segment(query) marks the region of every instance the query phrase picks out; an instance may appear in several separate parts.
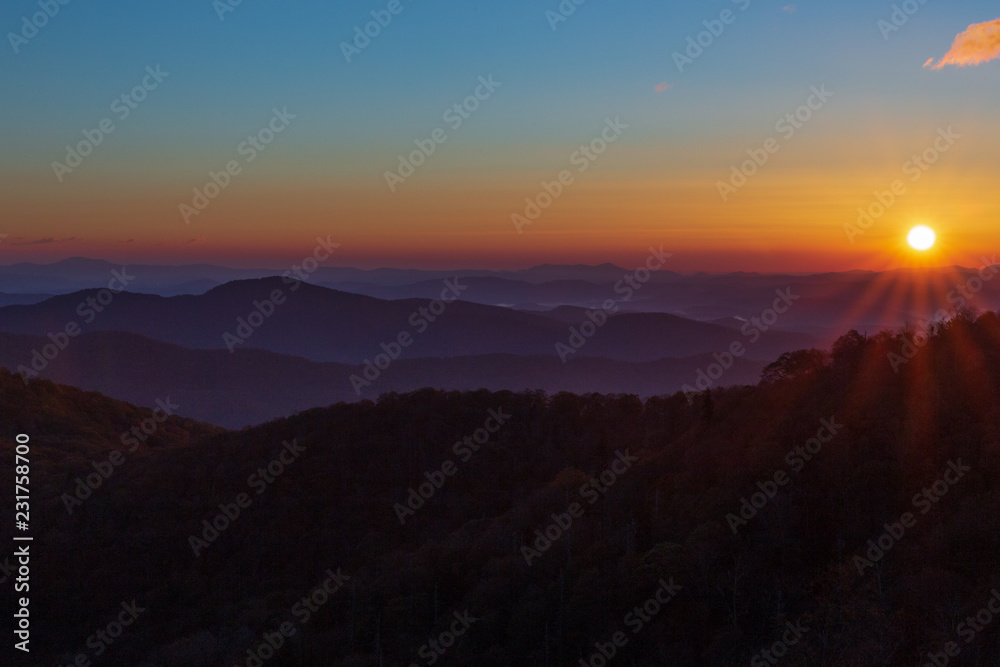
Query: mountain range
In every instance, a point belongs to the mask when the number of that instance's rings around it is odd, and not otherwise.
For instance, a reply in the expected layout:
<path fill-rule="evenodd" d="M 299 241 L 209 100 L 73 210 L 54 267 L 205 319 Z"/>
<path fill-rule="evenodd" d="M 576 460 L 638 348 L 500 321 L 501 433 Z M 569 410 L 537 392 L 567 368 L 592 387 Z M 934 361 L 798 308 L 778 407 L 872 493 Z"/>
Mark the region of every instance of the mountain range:
<path fill-rule="evenodd" d="M 654 273 L 626 297 L 619 288 L 625 270 L 610 264 L 592 267 L 544 265 L 516 272 L 436 272 L 388 269 L 370 271 L 321 267 L 305 282 L 296 277 L 202 265 L 178 267 L 121 266 L 80 258 L 49 265 L 18 264 L 0 269 L 0 356 L 0 366 L 147 406 L 167 396 L 184 406 L 181 414 L 234 429 L 331 403 L 377 398 L 380 394 L 421 389 L 621 393 L 649 397 L 687 389 L 756 383 L 764 366 L 792 349 L 825 348 L 851 325 L 867 333 L 919 320 L 918 314 L 943 310 L 949 317 L 967 305 L 1000 306 L 1000 280 L 993 281 L 994 270 L 953 269 L 791 276 Z M 15 286 L 58 290 L 72 284 L 89 286 L 69 293 L 17 292 Z M 126 275 L 125 291 L 110 279 Z M 210 286 L 183 295 L 184 286 Z"/>
<path fill-rule="evenodd" d="M 365 368 L 332 362 L 321 362 L 255 349 L 240 350 L 233 354 L 225 350 L 193 350 L 129 333 L 101 332 L 80 335 L 37 377 L 93 391 L 137 405 L 155 407 L 158 400 L 175 402 L 178 414 L 228 428 L 239 428 L 334 403 L 373 399 L 387 392 L 410 392 L 426 387 L 450 390 L 540 390 L 553 394 L 560 392 L 630 394 L 646 397 L 673 393 L 697 380 L 697 372 L 715 361 L 710 354 L 638 363 L 595 358 L 573 359 L 564 364 L 555 356 L 496 354 L 442 358 L 399 359 L 379 380 L 355 389 L 351 376 L 363 378 Z M 15 370 L 50 341 L 44 337 L 0 333 L 0 366 Z M 755 384 L 765 362 L 737 358 L 725 377 L 725 384 Z"/>
<path fill-rule="evenodd" d="M 750 327 L 745 337 L 726 326 L 690 320 L 665 313 L 630 313 L 588 316 L 584 309 L 577 309 L 575 324 L 569 324 L 571 310 L 560 310 L 555 316 L 455 300 L 451 303 L 418 299 L 388 301 L 274 277 L 231 282 L 202 294 L 170 297 L 126 292 L 103 295 L 107 305 L 100 305 L 101 290 L 89 290 L 53 297 L 38 304 L 0 307 L 0 331 L 40 336 L 64 330 L 68 322 L 76 322 L 84 331 L 124 331 L 194 349 L 230 349 L 255 348 L 322 361 L 359 365 L 383 352 L 383 345 L 394 346 L 403 333 L 411 338 L 402 357 L 451 357 L 490 354 L 557 355 L 556 344 L 571 345 L 573 330 L 596 330 L 572 356 L 639 362 L 725 351 L 735 339 L 754 340 L 747 354 L 750 359 L 769 360 L 791 349 L 810 346 L 817 341 L 808 335 Z"/>
<path fill-rule="evenodd" d="M 87 258 L 72 258 L 51 264 L 22 263 L 0 267 L 0 306 L 40 302 L 45 296 L 105 287 L 113 271 L 127 270 L 132 277 L 128 291 L 164 296 L 201 295 L 228 282 L 288 275 L 298 270 L 298 278 L 340 291 L 393 300 L 435 298 L 445 280 L 458 278 L 469 288 L 461 294 L 464 301 L 540 313 L 564 305 L 595 309 L 609 299 L 617 300 L 621 312 L 660 312 L 702 321 L 736 317 L 748 320 L 767 308 L 777 290 L 790 290 L 801 299 L 776 326 L 831 339 L 850 328 L 872 331 L 897 327 L 932 316 L 939 309 L 949 310 L 964 302 L 984 310 L 1000 309 L 1000 281 L 993 279 L 1000 270 L 994 257 L 983 257 L 975 268 L 950 267 L 794 275 L 737 272 L 726 274 L 683 274 L 667 270 L 653 271 L 637 290 L 626 289 L 622 281 L 635 272 L 615 265 L 542 265 L 515 271 L 465 270 L 440 271 L 386 268 L 369 270 L 319 265 L 309 274 L 298 267 L 238 269 L 211 265 L 119 265 Z"/>

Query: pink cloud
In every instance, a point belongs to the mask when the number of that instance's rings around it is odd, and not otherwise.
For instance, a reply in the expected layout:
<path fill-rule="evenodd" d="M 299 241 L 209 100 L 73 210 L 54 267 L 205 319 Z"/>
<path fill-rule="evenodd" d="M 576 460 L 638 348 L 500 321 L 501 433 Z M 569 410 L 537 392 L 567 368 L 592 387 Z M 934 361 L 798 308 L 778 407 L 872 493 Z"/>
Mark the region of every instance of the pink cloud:
<path fill-rule="evenodd" d="M 657 85 L 655 89 L 658 92 L 663 92 L 673 87 L 674 84 L 669 84 L 664 82 Z"/>
<path fill-rule="evenodd" d="M 960 67 L 973 66 L 988 62 L 995 59 L 1000 58 L 1000 18 L 986 22 L 971 25 L 963 32 L 958 35 L 948 53 L 936 63 L 932 65 L 934 58 L 930 59 L 924 66 L 939 70 L 946 66 L 951 65 Z"/>

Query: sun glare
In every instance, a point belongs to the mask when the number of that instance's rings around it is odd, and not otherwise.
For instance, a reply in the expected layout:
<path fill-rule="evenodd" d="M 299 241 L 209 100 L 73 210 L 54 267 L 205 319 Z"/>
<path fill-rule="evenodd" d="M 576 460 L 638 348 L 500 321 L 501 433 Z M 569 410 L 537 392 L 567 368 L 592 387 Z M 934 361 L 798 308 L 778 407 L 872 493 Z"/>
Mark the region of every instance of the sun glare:
<path fill-rule="evenodd" d="M 910 247 L 918 251 L 925 251 L 930 249 L 936 244 L 936 234 L 931 228 L 923 225 L 912 228 L 908 234 L 907 241 Z"/>

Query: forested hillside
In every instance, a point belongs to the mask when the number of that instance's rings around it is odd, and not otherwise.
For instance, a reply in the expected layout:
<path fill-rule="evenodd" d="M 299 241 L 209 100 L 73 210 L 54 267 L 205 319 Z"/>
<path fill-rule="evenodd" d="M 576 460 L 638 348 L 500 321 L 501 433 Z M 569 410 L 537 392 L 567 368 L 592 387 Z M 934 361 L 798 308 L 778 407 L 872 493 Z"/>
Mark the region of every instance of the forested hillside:
<path fill-rule="evenodd" d="M 65 502 L 77 483 L 151 412 L 41 381 L 25 386 L 18 376 L 0 375 L 0 475 L 11 480 L 14 434 L 30 433 L 35 533 L 32 594 L 38 664 L 71 664 L 79 653 L 106 665 L 342 665 L 347 666 L 506 665 L 916 665 L 946 659 L 983 667 L 1000 664 L 1000 631 L 989 606 L 1000 579 L 1000 318 L 965 314 L 932 332 L 846 334 L 830 351 L 791 352 L 767 368 L 761 385 L 641 400 L 633 396 L 423 391 L 313 410 L 242 431 L 225 431 L 172 417 L 81 504 Z M 144 611 L 111 645 L 87 641 L 132 601 Z M 12 498 L 1 499 L 4 531 L 13 524 Z"/>

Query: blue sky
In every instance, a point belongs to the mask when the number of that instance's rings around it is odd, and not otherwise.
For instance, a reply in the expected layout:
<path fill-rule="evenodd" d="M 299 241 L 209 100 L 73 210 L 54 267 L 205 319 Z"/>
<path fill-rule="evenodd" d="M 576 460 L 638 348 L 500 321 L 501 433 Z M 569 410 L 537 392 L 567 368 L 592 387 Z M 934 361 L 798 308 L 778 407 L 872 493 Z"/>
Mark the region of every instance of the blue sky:
<path fill-rule="evenodd" d="M 838 95 L 814 131 L 833 152 L 803 149 L 802 164 L 841 161 L 872 145 L 871 136 L 901 137 L 959 119 L 977 127 L 993 121 L 1000 97 L 1000 67 L 990 66 L 934 72 L 920 68 L 927 59 L 944 55 L 955 36 L 968 25 L 997 18 L 997 5 L 980 0 L 928 2 L 886 41 L 876 24 L 892 14 L 893 2 L 786 3 L 751 0 L 688 3 L 587 1 L 553 31 L 546 14 L 560 3 L 513 0 L 502 3 L 400 0 L 403 11 L 348 64 L 340 47 L 388 1 L 269 3 L 245 0 L 221 19 L 212 0 L 181 0 L 169 3 L 87 2 L 72 0 L 15 54 L 8 41 L 0 63 L 4 124 L 0 168 L 13 187 L 40 194 L 52 187 L 51 164 L 82 131 L 109 115 L 109 103 L 141 81 L 146 66 L 158 65 L 171 74 L 83 167 L 74 187 L 106 188 L 110 199 L 117 192 L 108 182 L 183 192 L 231 155 L 242 137 L 262 126 L 275 106 L 298 114 L 293 128 L 249 179 L 367 188 L 416 140 L 441 124 L 441 111 L 473 92 L 479 76 L 492 74 L 503 86 L 426 172 L 455 177 L 458 189 L 471 174 L 503 174 L 501 181 L 530 183 L 564 163 L 571 148 L 592 136 L 606 117 L 620 116 L 630 123 L 625 149 L 600 167 L 612 181 L 616 173 L 694 168 L 721 169 L 771 132 L 776 118 L 803 102 L 812 85 L 825 84 Z M 681 74 L 671 56 L 728 8 L 737 19 Z M 23 17 L 39 12 L 37 1 L 11 0 L 0 11 L 4 33 L 20 31 Z M 397 223 L 383 217 L 371 223 L 392 229 Z M 70 200 L 79 195 L 64 190 L 54 191 Z"/>

